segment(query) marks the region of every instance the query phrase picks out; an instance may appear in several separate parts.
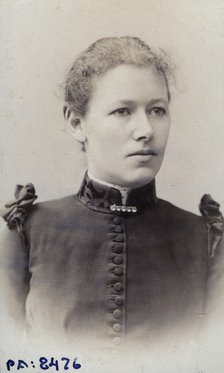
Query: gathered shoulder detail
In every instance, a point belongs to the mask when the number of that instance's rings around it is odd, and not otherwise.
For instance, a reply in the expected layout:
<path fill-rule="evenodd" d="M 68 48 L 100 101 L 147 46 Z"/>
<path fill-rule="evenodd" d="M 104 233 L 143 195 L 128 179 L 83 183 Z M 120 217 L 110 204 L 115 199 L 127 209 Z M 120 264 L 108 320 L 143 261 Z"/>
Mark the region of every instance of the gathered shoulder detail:
<path fill-rule="evenodd" d="M 16 228 L 22 240 L 23 245 L 25 249 L 28 249 L 29 247 L 26 235 L 24 229 L 24 223 L 28 215 L 28 213 L 35 200 L 38 198 L 36 194 L 34 185 L 31 183 L 29 183 L 24 186 L 20 185 L 17 185 L 15 191 L 15 199 L 7 203 L 0 211 L 0 215 L 7 223 L 8 228 L 11 229 Z"/>
<path fill-rule="evenodd" d="M 205 220 L 208 230 L 208 255 L 209 261 L 214 258 L 216 249 L 217 249 L 219 242 L 220 242 L 223 235 L 224 229 L 224 219 L 222 214 L 220 211 L 220 206 L 209 194 L 205 194 L 201 199 L 199 207 L 200 211 L 202 215 Z"/>

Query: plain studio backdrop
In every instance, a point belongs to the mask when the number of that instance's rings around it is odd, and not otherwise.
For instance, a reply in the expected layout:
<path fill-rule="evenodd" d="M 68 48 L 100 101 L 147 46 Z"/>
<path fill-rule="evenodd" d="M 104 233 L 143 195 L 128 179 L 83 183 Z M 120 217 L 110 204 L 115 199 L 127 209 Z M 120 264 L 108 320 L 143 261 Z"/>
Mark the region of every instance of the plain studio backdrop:
<path fill-rule="evenodd" d="M 197 213 L 200 199 L 204 193 L 209 193 L 224 207 L 224 132 L 223 113 L 224 93 L 223 88 L 224 50 L 223 46 L 224 28 L 224 0 L 0 0 L 0 69 L 1 99 L 0 122 L 0 144 L 1 148 L 0 173 L 0 205 L 13 198 L 15 185 L 31 182 L 35 185 L 40 201 L 62 197 L 77 191 L 86 168 L 85 157 L 76 141 L 68 133 L 63 117 L 63 93 L 61 89 L 65 76 L 77 55 L 91 43 L 100 38 L 111 36 L 133 35 L 141 38 L 154 47 L 162 47 L 170 54 L 176 67 L 176 84 L 172 88 L 172 102 L 171 107 L 172 127 L 164 163 L 157 179 L 157 194 L 178 206 Z M 223 363 L 223 348 L 217 359 L 211 359 L 211 367 Z M 203 364 L 199 366 L 191 372 L 198 373 Z M 180 362 L 177 372 L 183 372 Z M 204 373 L 215 371 L 206 369 Z"/>
<path fill-rule="evenodd" d="M 187 210 L 198 212 L 198 206 L 201 196 L 205 193 L 209 193 L 224 207 L 224 184 L 223 149 L 224 139 L 223 106 L 224 97 L 223 88 L 223 67 L 224 57 L 223 40 L 224 30 L 223 23 L 224 1 L 213 0 L 96 0 L 1 0 L 1 63 L 1 112 L 1 170 L 0 201 L 1 205 L 12 199 L 15 185 L 31 182 L 35 185 L 40 201 L 61 197 L 77 191 L 86 168 L 85 157 L 76 141 L 68 133 L 62 112 L 63 104 L 63 92 L 61 88 L 65 77 L 74 60 L 79 53 L 98 38 L 112 36 L 133 35 L 141 38 L 154 47 L 162 47 L 170 54 L 176 67 L 176 80 L 175 87 L 171 87 L 173 95 L 171 109 L 172 127 L 164 163 L 157 179 L 157 192 L 159 196 Z"/>

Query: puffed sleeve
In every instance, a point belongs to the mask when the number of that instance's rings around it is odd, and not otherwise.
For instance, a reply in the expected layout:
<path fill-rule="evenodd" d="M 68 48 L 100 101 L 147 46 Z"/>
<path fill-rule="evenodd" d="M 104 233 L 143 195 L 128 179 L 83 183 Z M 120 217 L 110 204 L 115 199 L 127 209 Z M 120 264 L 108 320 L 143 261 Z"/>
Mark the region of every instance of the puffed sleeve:
<path fill-rule="evenodd" d="M 16 187 L 15 200 L 5 205 L 5 206 L 0 212 L 0 214 L 7 223 L 8 228 L 4 226 L 1 230 L 0 251 L 0 283 L 1 315 L 1 325 L 3 325 L 7 322 L 15 322 L 22 325 L 25 323 L 25 302 L 27 294 L 29 290 L 29 281 L 30 277 L 28 264 L 29 262 L 29 243 L 28 243 L 24 226 L 26 218 L 28 218 L 29 210 L 37 197 L 35 194 L 35 190 L 32 184 L 28 184 L 24 187 L 20 185 Z"/>
<path fill-rule="evenodd" d="M 208 260 L 209 264 L 208 273 L 207 283 L 206 306 L 206 312 L 209 320 L 211 320 L 219 314 L 223 319 L 224 305 L 224 233 L 224 219 L 220 210 L 220 205 L 215 201 L 214 201 L 210 195 L 207 194 L 202 197 L 200 205 L 200 210 L 205 220 L 207 226 L 208 232 Z"/>
<path fill-rule="evenodd" d="M 224 219 L 220 210 L 220 206 L 209 194 L 205 194 L 202 198 L 199 207 L 201 213 L 205 220 L 207 226 L 208 232 L 208 257 L 210 265 L 212 261 L 214 261 L 216 255 L 216 251 L 218 251 L 218 248 L 223 236 L 224 228 Z"/>

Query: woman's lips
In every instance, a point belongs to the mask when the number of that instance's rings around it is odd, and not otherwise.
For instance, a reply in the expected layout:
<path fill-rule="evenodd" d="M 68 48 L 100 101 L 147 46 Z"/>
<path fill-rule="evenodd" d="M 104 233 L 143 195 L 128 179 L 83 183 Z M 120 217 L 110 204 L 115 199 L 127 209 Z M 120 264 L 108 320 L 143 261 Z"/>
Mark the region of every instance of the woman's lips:
<path fill-rule="evenodd" d="M 140 150 L 130 154 L 129 156 L 128 154 L 129 157 L 134 156 L 153 156 L 157 154 L 152 150 L 150 149 L 143 149 L 141 150 Z"/>
<path fill-rule="evenodd" d="M 128 157 L 138 162 L 139 163 L 147 163 L 152 161 L 157 154 L 153 150 L 149 149 L 142 149 L 128 155 Z"/>

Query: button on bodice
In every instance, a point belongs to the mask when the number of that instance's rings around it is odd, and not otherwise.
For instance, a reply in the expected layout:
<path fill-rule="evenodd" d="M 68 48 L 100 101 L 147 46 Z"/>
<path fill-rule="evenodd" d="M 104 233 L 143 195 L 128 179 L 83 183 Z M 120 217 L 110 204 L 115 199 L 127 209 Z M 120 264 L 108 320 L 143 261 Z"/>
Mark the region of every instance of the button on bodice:
<path fill-rule="evenodd" d="M 114 263 L 117 264 L 121 264 L 123 262 L 123 258 L 120 256 L 116 256 L 114 259 Z"/>
<path fill-rule="evenodd" d="M 123 272 L 122 268 L 120 267 L 115 267 L 114 269 L 114 273 L 116 276 L 120 276 Z"/>

